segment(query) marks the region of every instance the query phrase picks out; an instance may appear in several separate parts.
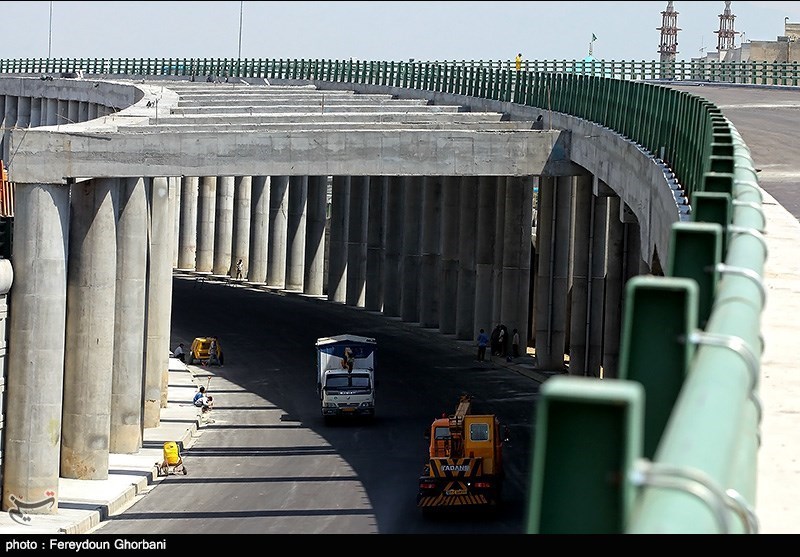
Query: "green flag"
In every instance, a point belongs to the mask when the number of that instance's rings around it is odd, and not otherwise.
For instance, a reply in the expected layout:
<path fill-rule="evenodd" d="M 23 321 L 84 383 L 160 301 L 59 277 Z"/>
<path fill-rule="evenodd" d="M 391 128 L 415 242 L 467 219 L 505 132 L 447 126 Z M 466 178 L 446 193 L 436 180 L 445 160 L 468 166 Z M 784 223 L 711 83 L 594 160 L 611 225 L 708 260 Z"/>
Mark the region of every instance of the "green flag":
<path fill-rule="evenodd" d="M 593 32 L 592 37 L 592 42 L 596 41 L 597 39 L 596 35 Z"/>

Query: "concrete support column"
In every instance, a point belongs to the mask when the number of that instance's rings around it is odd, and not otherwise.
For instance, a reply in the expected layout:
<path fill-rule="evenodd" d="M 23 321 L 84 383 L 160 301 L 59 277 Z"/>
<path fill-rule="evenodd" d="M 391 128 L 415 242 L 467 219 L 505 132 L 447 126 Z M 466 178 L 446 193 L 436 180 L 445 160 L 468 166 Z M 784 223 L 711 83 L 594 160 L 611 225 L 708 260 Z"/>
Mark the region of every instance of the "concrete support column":
<path fill-rule="evenodd" d="M 269 230 L 269 202 L 270 198 L 269 181 L 267 176 L 253 176 L 251 183 L 251 216 L 249 264 L 247 274 L 248 282 L 262 284 L 266 283 Z"/>
<path fill-rule="evenodd" d="M 365 309 L 381 312 L 383 308 L 383 274 L 385 250 L 386 192 L 390 178 L 386 176 L 372 176 L 369 183 L 368 204 L 366 280 L 365 303 Z"/>
<path fill-rule="evenodd" d="M 169 256 L 171 244 L 171 225 L 168 212 L 168 183 L 166 178 L 159 177 L 152 180 L 149 202 L 150 218 L 150 236 L 148 260 L 147 295 L 145 374 L 144 397 L 144 428 L 157 427 L 160 422 L 160 409 L 165 406 L 166 393 L 162 392 L 164 381 L 164 375 L 168 374 L 168 360 L 170 333 L 171 299 L 171 283 L 172 275 Z"/>
<path fill-rule="evenodd" d="M 114 453 L 135 453 L 143 446 L 143 429 L 141 417 L 143 389 L 145 316 L 148 238 L 147 234 L 148 216 L 147 189 L 143 178 L 122 178 L 117 207 L 117 256 L 111 410 L 111 424 L 109 452 Z"/>
<path fill-rule="evenodd" d="M 249 278 L 250 263 L 249 259 L 250 247 L 251 208 L 252 178 L 248 176 L 234 177 L 234 198 L 232 256 L 230 262 L 231 276 L 236 278 L 237 270 L 237 263 L 241 258 L 243 265 L 243 278 Z"/>
<path fill-rule="evenodd" d="M 8 320 L 9 300 L 9 293 L 13 284 L 14 272 L 10 259 L 0 258 L 0 330 L 3 334 L 0 334 L 0 396 L 5 397 L 7 393 L 6 387 L 7 383 L 8 357 L 8 338 L 10 329 Z M 5 418 L 5 403 L 3 403 L 3 414 Z M 0 484 L 3 478 L 0 475 Z M 0 493 L 2 490 L 2 485 L 0 485 Z M 4 424 L 0 424 L 1 429 Z"/>
<path fill-rule="evenodd" d="M 458 280 L 459 224 L 460 192 L 460 179 L 453 176 L 444 177 L 442 188 L 441 252 L 441 258 L 439 282 L 439 331 L 443 334 L 453 334 L 456 330 L 456 300 Z"/>
<path fill-rule="evenodd" d="M 503 288 L 502 278 L 505 240 L 505 218 L 506 188 L 507 176 L 496 177 L 494 186 L 495 190 L 495 197 L 496 215 L 494 233 L 493 245 L 492 249 L 494 257 L 493 264 L 493 276 L 492 283 L 493 287 L 492 298 L 492 323 L 501 323 L 502 302 Z M 509 336 L 510 336 L 513 329 L 509 329 Z M 523 342 L 522 335 L 519 342 Z"/>
<path fill-rule="evenodd" d="M 365 299 L 367 243 L 369 176 L 352 176 L 350 180 L 349 212 L 348 231 L 347 258 L 346 304 L 355 307 L 364 307 Z"/>
<path fill-rule="evenodd" d="M 67 119 L 66 123 L 79 123 L 79 101 L 73 100 L 68 100 L 67 103 Z"/>
<path fill-rule="evenodd" d="M 43 125 L 42 120 L 42 106 L 46 99 L 40 99 L 36 98 L 31 100 L 31 108 L 30 127 L 38 127 Z"/>
<path fill-rule="evenodd" d="M 212 273 L 216 275 L 230 275 L 232 251 L 233 229 L 234 185 L 234 179 L 231 175 L 217 178 L 217 191 L 215 222 L 213 268 Z"/>
<path fill-rule="evenodd" d="M 603 356 L 603 378 L 618 378 L 619 349 L 622 315 L 624 246 L 623 227 L 619 217 L 621 201 L 618 197 L 609 197 L 608 201 L 609 211 L 607 253 L 607 264 L 604 327 Z"/>
<path fill-rule="evenodd" d="M 18 96 L 6 95 L 5 100 L 2 136 L 2 148 L 1 157 L 3 161 L 10 161 L 10 141 L 9 139 L 12 128 L 16 125 L 18 114 Z"/>
<path fill-rule="evenodd" d="M 102 178 L 71 185 L 70 247 L 68 269 L 67 311 L 65 340 L 68 349 L 65 354 L 63 416 L 61 454 L 61 474 L 64 478 L 97 480 L 108 478 L 114 336 L 117 242 L 112 190 L 119 187 L 119 179 Z"/>
<path fill-rule="evenodd" d="M 530 288 L 530 302 L 529 337 L 527 340 L 527 346 L 536 348 L 536 322 L 538 314 L 537 305 L 537 278 L 539 274 L 539 239 L 541 235 L 539 231 L 541 219 L 539 209 L 541 207 L 540 192 L 540 188 L 541 176 L 534 176 L 533 183 L 534 195 L 532 218 L 533 233 L 531 250 L 532 254 L 531 265 L 531 274 L 532 278 Z M 526 339 L 519 338 L 521 342 L 525 343 Z"/>
<path fill-rule="evenodd" d="M 198 224 L 198 209 L 199 177 L 184 177 L 181 189 L 180 204 L 180 227 L 179 236 L 178 269 L 195 270 L 195 261 L 197 250 Z"/>
<path fill-rule="evenodd" d="M 346 302 L 347 274 L 347 257 L 349 214 L 350 208 L 349 203 L 351 178 L 347 176 L 334 176 L 332 181 L 331 202 L 330 242 L 328 258 L 328 300 L 341 303 Z"/>
<path fill-rule="evenodd" d="M 47 98 L 47 116 L 46 125 L 51 126 L 59 123 L 58 113 L 59 115 L 59 106 L 58 99 L 54 98 Z"/>
<path fill-rule="evenodd" d="M 641 254 L 642 250 L 640 231 L 640 227 L 631 211 L 630 218 L 633 220 L 625 221 L 624 228 L 625 253 L 624 268 L 624 283 L 626 284 L 628 280 L 641 274 L 647 274 L 649 271 L 649 267 L 642 258 Z"/>
<path fill-rule="evenodd" d="M 420 317 L 419 291 L 420 287 L 421 241 L 420 224 L 423 218 L 422 209 L 422 189 L 424 178 L 416 176 L 405 176 L 403 181 L 404 193 L 404 207 L 402 257 L 401 318 L 405 322 L 419 322 Z"/>
<path fill-rule="evenodd" d="M 590 269 L 591 234 L 593 229 L 592 214 L 592 176 L 580 175 L 575 178 L 574 201 L 574 219 L 572 243 L 572 289 L 570 314 L 569 353 L 570 357 L 569 374 L 582 376 L 591 375 L 587 369 L 589 319 L 588 308 L 588 292 Z"/>
<path fill-rule="evenodd" d="M 14 249 L 11 260 L 13 271 L 13 303 L 10 307 L 8 354 L 8 367 L 6 385 L 3 461 L 3 510 L 17 509 L 17 501 L 41 501 L 53 496 L 57 504 L 30 508 L 25 511 L 34 514 L 56 514 L 58 508 L 65 342 L 69 205 L 69 188 L 61 185 L 15 183 Z M 47 433 L 31 435 L 31 431 Z"/>
<path fill-rule="evenodd" d="M 496 190 L 497 178 L 490 176 L 480 176 L 478 180 L 477 223 L 474 236 L 475 246 L 475 299 L 473 303 L 475 309 L 473 330 L 478 331 L 482 328 L 490 332 L 495 324 L 493 308 L 494 290 L 495 252 L 499 250 L 502 255 L 502 248 L 504 237 L 503 231 L 497 234 L 496 226 L 498 207 L 496 203 Z"/>
<path fill-rule="evenodd" d="M 89 120 L 89 101 L 80 101 L 78 107 L 78 122 L 85 122 Z"/>
<path fill-rule="evenodd" d="M 509 335 L 513 335 L 513 330 L 518 329 L 520 341 L 520 351 L 523 355 L 526 351 L 526 339 L 528 339 L 530 274 L 531 266 L 531 232 L 533 184 L 532 176 L 526 177 L 507 177 L 506 182 L 506 190 L 505 204 L 501 211 L 505 214 L 503 236 L 504 240 L 503 255 L 501 322 L 507 326 Z"/>
<path fill-rule="evenodd" d="M 270 181 L 270 195 L 269 202 L 270 206 L 269 227 L 269 239 L 267 273 L 267 285 L 276 288 L 284 288 L 286 275 L 286 261 L 287 229 L 289 194 L 289 176 L 271 176 Z"/>
<path fill-rule="evenodd" d="M 323 295 L 324 279 L 325 249 L 325 234 L 327 206 L 327 190 L 328 176 L 308 176 L 306 234 L 306 248 L 304 264 L 303 289 L 305 294 L 319 296 Z"/>
<path fill-rule="evenodd" d="M 308 176 L 292 176 L 290 179 L 287 226 L 287 247 L 286 268 L 285 289 L 295 291 L 303 291 L 303 284 L 306 240 L 305 236 L 307 215 Z"/>
<path fill-rule="evenodd" d="M 29 97 L 20 97 L 18 100 L 18 110 L 16 126 L 20 128 L 28 128 L 31 123 L 32 99 Z"/>
<path fill-rule="evenodd" d="M 165 333 L 165 337 L 163 340 L 165 353 L 168 355 L 170 349 L 172 304 L 173 300 L 173 290 L 172 286 L 173 274 L 173 265 L 169 264 L 162 278 L 161 286 L 166 300 L 162 303 L 167 306 L 163 310 L 162 318 L 166 320 L 163 326 Z M 168 356 L 164 361 L 162 376 L 161 407 L 166 408 L 168 404 L 169 369 Z M 174 236 L 175 230 L 174 224 L 169 227 L 170 223 L 174 223 L 174 215 L 169 212 L 169 204 L 168 202 L 166 232 L 168 232 L 166 253 L 174 253 L 175 240 Z M 170 192 L 179 190 L 180 177 L 167 177 L 167 194 L 169 197 Z"/>
<path fill-rule="evenodd" d="M 401 280 L 404 218 L 404 189 L 403 178 L 399 176 L 390 176 L 387 191 L 386 229 L 386 244 L 384 264 L 384 305 L 383 314 L 390 317 L 401 317 L 401 300 L 402 284 Z"/>
<path fill-rule="evenodd" d="M 88 110 L 88 120 L 92 120 L 97 118 L 100 116 L 99 111 L 99 105 L 96 103 L 89 103 Z"/>
<path fill-rule="evenodd" d="M 456 313 L 456 338 L 462 340 L 476 340 L 478 332 L 475 328 L 475 308 L 476 276 L 475 267 L 477 218 L 478 178 L 474 176 L 462 177 L 460 189 L 459 242 L 459 264 Z M 487 334 L 491 330 L 486 328 Z"/>
<path fill-rule="evenodd" d="M 200 179 L 198 206 L 196 262 L 196 271 L 206 273 L 211 273 L 213 269 L 214 255 L 215 221 L 217 194 L 217 178 L 213 176 L 205 176 Z"/>
<path fill-rule="evenodd" d="M 570 213 L 572 185 L 572 177 L 542 177 L 540 181 L 540 200 L 541 204 L 538 208 L 539 230 L 541 237 L 537 238 L 539 249 L 539 261 L 536 285 L 536 355 L 538 368 L 555 372 L 565 370 L 564 359 L 566 340 L 567 298 L 569 263 Z"/>
<path fill-rule="evenodd" d="M 56 124 L 61 125 L 70 124 L 69 115 L 69 100 L 56 99 Z"/>
<path fill-rule="evenodd" d="M 174 177 L 169 179 L 169 211 L 171 222 L 173 223 L 172 244 L 172 268 L 178 268 L 180 228 L 180 202 L 182 186 L 182 179 L 179 177 Z"/>
<path fill-rule="evenodd" d="M 420 323 L 422 327 L 439 328 L 439 293 L 438 282 L 440 273 L 441 253 L 441 235 L 442 197 L 443 178 L 438 175 L 424 178 L 423 185 L 421 247 L 419 306 Z"/>
<path fill-rule="evenodd" d="M 591 280 L 589 284 L 589 347 L 587 365 L 587 375 L 593 377 L 600 377 L 601 373 L 603 342 L 603 325 L 606 266 L 606 252 L 608 217 L 608 198 L 593 196 L 592 231 L 590 261 Z"/>

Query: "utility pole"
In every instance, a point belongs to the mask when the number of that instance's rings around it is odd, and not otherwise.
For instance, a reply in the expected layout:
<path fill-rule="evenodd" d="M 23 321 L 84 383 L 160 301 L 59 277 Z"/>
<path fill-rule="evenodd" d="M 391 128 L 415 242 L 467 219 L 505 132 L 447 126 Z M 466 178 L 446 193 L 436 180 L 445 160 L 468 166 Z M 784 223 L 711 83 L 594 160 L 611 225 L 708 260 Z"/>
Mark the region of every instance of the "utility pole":
<path fill-rule="evenodd" d="M 241 59 L 241 49 L 242 33 L 243 11 L 243 1 L 244 0 L 240 1 L 240 15 L 239 30 L 238 53 L 238 59 Z"/>
<path fill-rule="evenodd" d="M 53 4 L 52 0 L 49 3 L 49 22 L 48 45 L 48 56 L 47 54 L 48 59 L 51 58 L 52 31 L 52 22 L 53 8 Z"/>

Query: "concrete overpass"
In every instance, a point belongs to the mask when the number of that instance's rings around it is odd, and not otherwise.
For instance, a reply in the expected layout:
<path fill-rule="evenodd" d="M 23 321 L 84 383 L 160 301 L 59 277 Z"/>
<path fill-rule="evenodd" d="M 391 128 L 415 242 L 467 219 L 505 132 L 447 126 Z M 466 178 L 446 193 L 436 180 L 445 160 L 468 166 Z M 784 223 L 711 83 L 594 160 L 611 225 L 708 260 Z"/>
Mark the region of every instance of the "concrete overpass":
<path fill-rule="evenodd" d="M 325 296 L 333 302 L 368 307 L 466 339 L 500 321 L 518 330 L 535 350 L 540 368 L 589 377 L 617 376 L 624 283 L 636 274 L 659 273 L 670 264 L 673 224 L 690 220 L 686 191 L 666 164 L 617 131 L 562 112 L 450 92 L 422 91 L 383 85 L 276 79 L 268 84 L 116 81 L 4 78 L 6 128 L 28 126 L 5 134 L 3 148 L 18 195 L 13 262 L 15 287 L 9 344 L 9 375 L 26 368 L 26 382 L 9 381 L 3 502 L 11 493 L 33 498 L 57 484 L 58 477 L 104 478 L 109 453 L 141 444 L 141 429 L 158 423 L 169 332 L 170 278 L 173 267 L 226 276 L 239 257 L 248 260 L 248 281 Z M 145 390 L 138 392 L 134 374 L 145 344 Z M 327 272 L 325 268 L 325 214 L 329 177 L 331 194 Z M 536 235 L 531 229 L 534 185 L 538 188 Z M 144 400 L 144 419 L 124 400 Z M 540 114 L 547 129 L 531 129 Z M 30 437 L 31 428 L 50 434 Z M 30 469 L 33 460 L 49 464 Z"/>

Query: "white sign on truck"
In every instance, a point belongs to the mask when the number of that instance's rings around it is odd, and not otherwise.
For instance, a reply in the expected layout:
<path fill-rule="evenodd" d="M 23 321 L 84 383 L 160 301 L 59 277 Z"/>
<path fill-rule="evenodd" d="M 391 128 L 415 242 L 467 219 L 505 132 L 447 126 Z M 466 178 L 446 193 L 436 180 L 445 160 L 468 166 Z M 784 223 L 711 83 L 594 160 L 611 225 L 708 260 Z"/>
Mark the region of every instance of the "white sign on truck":
<path fill-rule="evenodd" d="M 360 416 L 375 417 L 375 377 L 374 370 L 375 364 L 376 342 L 374 338 L 346 334 L 319 338 L 316 343 L 317 355 L 317 392 L 321 402 L 322 415 L 326 420 L 336 416 Z"/>

